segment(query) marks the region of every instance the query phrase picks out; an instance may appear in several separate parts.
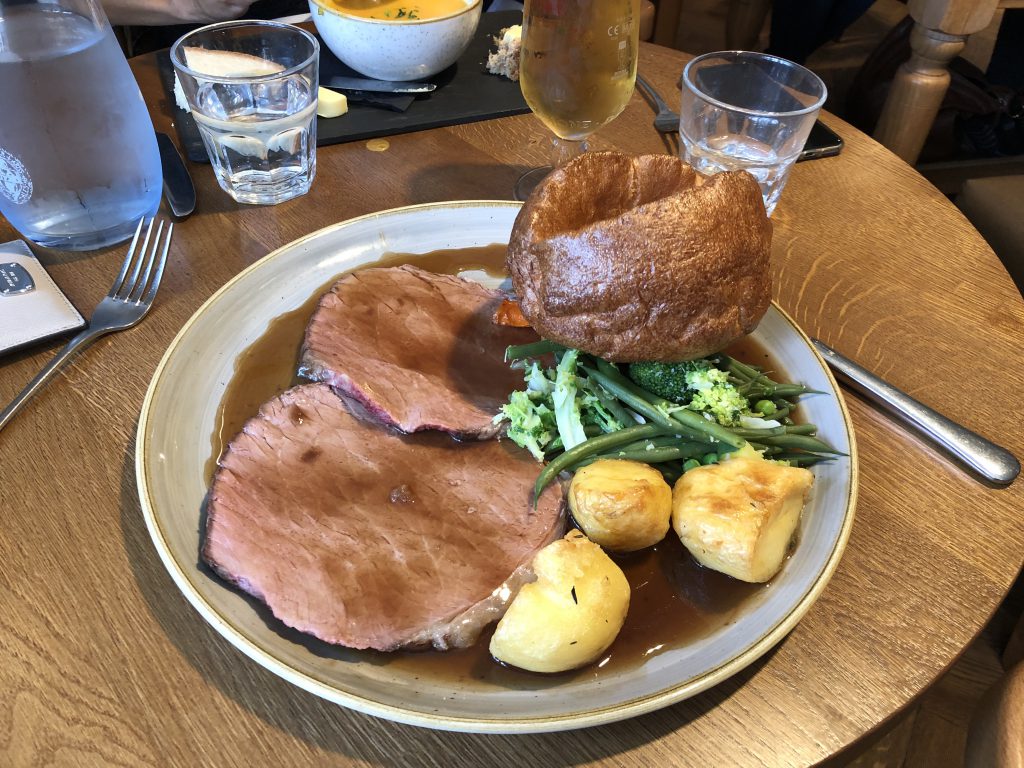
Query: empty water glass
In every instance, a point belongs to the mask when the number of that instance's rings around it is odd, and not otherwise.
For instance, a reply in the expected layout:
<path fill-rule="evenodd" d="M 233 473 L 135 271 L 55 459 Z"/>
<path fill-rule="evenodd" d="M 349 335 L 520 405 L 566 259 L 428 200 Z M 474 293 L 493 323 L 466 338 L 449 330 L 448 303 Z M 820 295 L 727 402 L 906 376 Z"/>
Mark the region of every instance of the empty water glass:
<path fill-rule="evenodd" d="M 266 21 L 236 21 L 209 25 L 188 33 L 174 44 L 170 53 L 177 77 L 200 131 L 220 186 L 239 203 L 276 204 L 308 192 L 315 175 L 315 162 L 319 43 L 312 34 L 292 25 Z"/>
<path fill-rule="evenodd" d="M 791 167 L 798 158 L 827 94 L 826 87 L 819 77 L 805 67 L 774 56 L 747 51 L 729 51 L 704 54 L 688 63 L 683 73 L 680 118 L 681 155 L 699 172 L 709 174 L 730 170 L 747 170 L 760 184 L 767 214 L 773 212 Z"/>

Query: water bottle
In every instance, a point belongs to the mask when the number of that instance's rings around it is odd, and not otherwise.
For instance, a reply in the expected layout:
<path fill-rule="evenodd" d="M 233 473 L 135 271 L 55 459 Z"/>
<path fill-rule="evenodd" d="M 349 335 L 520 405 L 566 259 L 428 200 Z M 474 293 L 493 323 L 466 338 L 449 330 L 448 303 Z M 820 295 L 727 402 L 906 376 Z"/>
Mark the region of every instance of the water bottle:
<path fill-rule="evenodd" d="M 91 250 L 127 240 L 141 217 L 154 214 L 160 204 L 162 173 L 153 125 L 137 84 L 98 0 L 0 0 L 0 211 L 22 235 L 40 245 L 68 250 Z"/>

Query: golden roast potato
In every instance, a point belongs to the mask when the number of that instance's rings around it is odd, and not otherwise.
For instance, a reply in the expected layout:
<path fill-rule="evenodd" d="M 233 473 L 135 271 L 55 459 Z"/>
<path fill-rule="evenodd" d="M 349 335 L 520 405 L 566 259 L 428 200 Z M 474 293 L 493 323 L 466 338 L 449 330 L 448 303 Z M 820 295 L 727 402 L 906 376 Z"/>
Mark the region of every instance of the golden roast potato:
<path fill-rule="evenodd" d="M 813 474 L 807 469 L 787 466 L 757 458 L 736 456 L 716 465 L 699 467 L 685 473 L 677 482 L 673 490 L 672 525 L 684 545 L 701 564 L 746 582 L 766 582 L 779 571 L 797 527 L 804 502 L 813 481 Z"/>
<path fill-rule="evenodd" d="M 490 654 L 499 661 L 524 669 L 537 672 L 558 672 L 577 668 L 596 660 L 612 643 L 623 625 L 629 605 L 630 587 L 622 571 L 597 544 L 590 541 L 579 531 L 572 531 L 562 539 L 548 545 L 536 554 L 532 564 L 537 580 L 523 586 L 498 624 L 489 646 Z"/>
<path fill-rule="evenodd" d="M 589 539 L 610 551 L 629 552 L 651 546 L 662 540 L 669 529 L 672 510 L 672 491 L 660 472 L 649 465 L 634 461 L 611 459 L 596 461 L 578 470 L 573 477 L 568 491 L 568 502 L 574 518 Z"/>

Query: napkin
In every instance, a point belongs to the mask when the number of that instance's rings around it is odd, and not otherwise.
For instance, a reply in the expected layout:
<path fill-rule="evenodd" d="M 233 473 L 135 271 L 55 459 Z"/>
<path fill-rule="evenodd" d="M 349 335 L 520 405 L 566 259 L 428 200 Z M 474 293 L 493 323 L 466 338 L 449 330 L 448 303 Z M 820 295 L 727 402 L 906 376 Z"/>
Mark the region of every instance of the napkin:
<path fill-rule="evenodd" d="M 0 354 L 55 335 L 82 327 L 86 322 L 58 287 L 24 241 L 17 240 L 0 245 Z M 30 282 L 34 287 L 27 289 Z"/>

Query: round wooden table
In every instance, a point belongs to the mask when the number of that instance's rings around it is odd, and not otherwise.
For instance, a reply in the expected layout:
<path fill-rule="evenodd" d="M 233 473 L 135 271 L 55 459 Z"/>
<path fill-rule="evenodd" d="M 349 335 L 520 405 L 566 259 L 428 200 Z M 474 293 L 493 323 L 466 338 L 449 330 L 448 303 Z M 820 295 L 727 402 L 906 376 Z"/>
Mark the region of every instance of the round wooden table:
<path fill-rule="evenodd" d="M 675 706 L 625 722 L 588 730 L 533 736 L 482 736 L 421 730 L 345 710 L 294 687 L 243 656 L 201 619 L 173 585 L 150 542 L 139 508 L 134 471 L 135 430 L 145 388 L 165 348 L 190 315 L 229 278 L 273 249 L 319 228 L 361 214 L 408 204 L 457 199 L 507 199 L 522 170 L 545 162 L 549 135 L 531 115 L 391 137 L 384 152 L 358 142 L 319 149 L 317 178 L 311 194 L 275 207 L 239 207 L 218 189 L 209 166 L 192 166 L 198 192 L 197 212 L 177 226 L 167 275 L 152 314 L 137 328 L 104 338 L 65 370 L 0 436 L 0 650 L 0 761 L 7 765 L 300 766 L 541 766 L 806 765 L 835 756 L 883 725 L 938 677 L 981 629 L 1010 586 L 1024 558 L 1024 482 L 1002 489 L 986 486 L 858 397 L 847 397 L 860 447 L 860 491 L 856 522 L 844 558 L 820 600 L 779 647 L 729 681 Z M 957 210 L 910 167 L 841 120 L 824 118 L 847 141 L 842 156 L 797 165 L 774 216 L 774 296 L 807 331 L 929 404 L 1024 456 L 1019 417 L 1024 302 L 991 250 Z M 91 254 L 41 252 L 39 256 L 76 305 L 88 311 L 106 291 L 125 251 L 119 247 Z M 637 94 L 623 114 L 592 143 L 633 153 L 666 151 L 647 104 Z M 4 358 L 0 366 L 0 399 L 10 399 L 52 354 L 55 342 Z M 639 69 L 671 98 L 685 55 L 645 44 Z M 158 127 L 168 131 L 171 106 L 160 86 L 152 56 L 133 62 Z M 0 241 L 17 235 L 0 220 Z"/>

